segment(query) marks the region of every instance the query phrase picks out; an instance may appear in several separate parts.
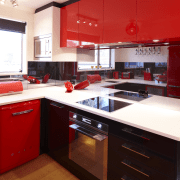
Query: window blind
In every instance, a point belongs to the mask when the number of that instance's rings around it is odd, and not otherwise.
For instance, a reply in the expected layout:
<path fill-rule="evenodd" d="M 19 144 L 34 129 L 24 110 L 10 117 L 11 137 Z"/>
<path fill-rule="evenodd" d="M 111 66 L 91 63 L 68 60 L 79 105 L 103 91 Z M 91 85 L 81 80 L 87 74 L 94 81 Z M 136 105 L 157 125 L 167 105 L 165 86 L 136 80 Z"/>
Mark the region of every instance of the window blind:
<path fill-rule="evenodd" d="M 9 20 L 0 18 L 0 30 L 2 30 L 14 32 L 21 33 L 25 34 L 25 30 L 26 22 L 21 22 Z"/>

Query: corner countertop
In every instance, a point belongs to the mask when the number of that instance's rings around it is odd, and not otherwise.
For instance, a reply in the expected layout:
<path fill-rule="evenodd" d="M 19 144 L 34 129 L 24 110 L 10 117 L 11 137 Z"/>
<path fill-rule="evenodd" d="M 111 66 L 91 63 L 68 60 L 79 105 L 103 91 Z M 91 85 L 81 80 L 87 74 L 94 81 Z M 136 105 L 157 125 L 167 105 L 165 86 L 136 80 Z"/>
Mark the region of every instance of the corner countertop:
<path fill-rule="evenodd" d="M 132 126 L 138 128 L 178 141 L 180 141 L 180 100 L 176 99 L 158 96 L 153 95 L 149 98 L 143 100 L 139 102 L 135 102 L 130 100 L 124 100 L 126 99 L 112 97 L 107 95 L 111 93 L 121 91 L 102 87 L 103 86 L 113 85 L 115 83 L 110 83 L 103 81 L 101 83 L 97 83 L 93 84 L 82 90 L 75 90 L 71 93 L 65 93 L 66 90 L 64 86 L 60 87 L 56 86 L 27 90 L 24 90 L 22 94 L 13 95 L 5 96 L 0 97 L 0 105 L 10 104 L 25 101 L 36 99 L 46 98 L 54 101 L 68 105 L 85 111 L 96 114 L 103 117 Z M 131 103 L 133 104 L 123 108 L 110 113 L 108 112 L 83 105 L 76 103 L 78 101 L 98 96 L 107 97 L 109 98 Z M 130 80 L 122 80 L 120 78 L 118 83 L 130 82 Z"/>

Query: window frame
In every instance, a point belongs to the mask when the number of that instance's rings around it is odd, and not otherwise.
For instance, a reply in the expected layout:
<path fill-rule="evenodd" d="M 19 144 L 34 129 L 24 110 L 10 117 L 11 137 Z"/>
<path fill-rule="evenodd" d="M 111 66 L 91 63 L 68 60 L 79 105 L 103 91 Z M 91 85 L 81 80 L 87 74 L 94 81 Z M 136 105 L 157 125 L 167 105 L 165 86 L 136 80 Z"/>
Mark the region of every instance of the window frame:
<path fill-rule="evenodd" d="M 0 71 L 0 75 L 2 76 L 7 75 L 22 75 L 27 74 L 26 70 L 27 72 L 26 56 L 26 51 L 25 53 L 26 45 L 26 34 L 22 33 L 20 33 L 21 35 L 21 69 L 18 70 L 20 71 Z M 5 30 L 1 30 L 0 28 L 0 31 L 4 31 Z M 9 32 L 14 32 L 12 31 L 6 31 Z"/>
<path fill-rule="evenodd" d="M 5 31 L 9 32 L 20 33 L 21 35 L 21 66 L 19 70 L 20 71 L 2 71 L 0 72 L 0 76 L 15 75 L 22 75 L 27 74 L 27 60 L 26 53 L 27 45 L 27 36 L 26 32 L 27 28 L 27 22 L 21 20 L 6 18 L 0 17 L 0 31 Z"/>
<path fill-rule="evenodd" d="M 112 50 L 116 51 L 114 50 L 116 49 L 108 48 L 98 48 L 94 50 L 98 50 L 97 64 L 94 66 L 97 66 L 97 68 L 92 68 L 94 69 L 89 68 L 85 69 L 79 69 L 78 65 L 80 64 L 78 63 L 86 64 L 87 66 L 89 62 L 86 62 L 86 61 L 82 63 L 82 62 L 78 62 L 77 68 L 77 72 L 92 71 L 99 71 L 110 70 L 114 70 L 115 68 L 115 54 L 114 57 L 114 65 L 112 65 Z M 100 68 L 98 67 L 101 66 L 100 61 L 100 50 L 104 50 L 102 49 L 108 49 L 110 51 L 109 54 L 109 66 L 108 68 L 104 67 Z"/>

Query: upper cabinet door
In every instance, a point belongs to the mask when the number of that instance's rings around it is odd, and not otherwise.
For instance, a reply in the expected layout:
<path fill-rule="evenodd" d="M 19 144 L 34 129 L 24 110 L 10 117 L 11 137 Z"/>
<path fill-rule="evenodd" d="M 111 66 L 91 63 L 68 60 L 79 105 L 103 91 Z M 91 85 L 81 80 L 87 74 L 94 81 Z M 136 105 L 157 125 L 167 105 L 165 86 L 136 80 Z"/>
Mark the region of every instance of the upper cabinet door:
<path fill-rule="evenodd" d="M 62 8 L 61 9 L 61 23 L 60 32 L 61 30 L 60 37 L 60 47 L 75 47 L 79 46 L 78 35 L 78 3 L 80 2 L 77 2 L 66 6 Z"/>
<path fill-rule="evenodd" d="M 136 0 L 104 0 L 104 43 L 108 43 L 125 42 L 131 42 L 136 41 L 136 31 L 138 30 L 136 27 Z"/>
<path fill-rule="evenodd" d="M 170 38 L 174 38 L 171 40 L 176 40 L 177 37 L 180 37 L 180 22 L 179 24 L 180 16 L 180 11 L 179 9 L 180 5 L 180 1 L 174 0 L 168 1 L 170 0 L 137 0 L 137 24 L 139 28 L 139 32 L 137 34 L 137 41 L 155 40 L 157 39 L 163 42 Z"/>
<path fill-rule="evenodd" d="M 78 13 L 79 19 L 79 38 L 81 45 L 89 45 L 95 43 L 93 44 L 98 44 L 103 42 L 103 0 L 80 0 L 79 3 L 79 15 Z"/>

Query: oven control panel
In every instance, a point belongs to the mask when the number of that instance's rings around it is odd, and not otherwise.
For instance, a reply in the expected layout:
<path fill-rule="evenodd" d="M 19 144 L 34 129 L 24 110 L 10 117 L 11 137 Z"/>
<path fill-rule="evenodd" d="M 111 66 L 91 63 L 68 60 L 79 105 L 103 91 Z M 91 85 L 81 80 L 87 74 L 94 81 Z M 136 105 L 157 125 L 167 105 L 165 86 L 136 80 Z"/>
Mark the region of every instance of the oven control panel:
<path fill-rule="evenodd" d="M 106 133 L 108 133 L 108 125 L 98 121 L 84 116 L 70 111 L 69 114 L 69 120 L 73 122 L 78 124 L 79 123 L 83 123 L 85 125 L 93 127 L 97 129 Z"/>

